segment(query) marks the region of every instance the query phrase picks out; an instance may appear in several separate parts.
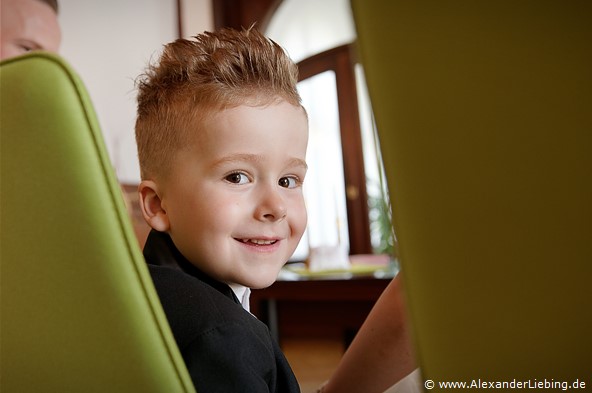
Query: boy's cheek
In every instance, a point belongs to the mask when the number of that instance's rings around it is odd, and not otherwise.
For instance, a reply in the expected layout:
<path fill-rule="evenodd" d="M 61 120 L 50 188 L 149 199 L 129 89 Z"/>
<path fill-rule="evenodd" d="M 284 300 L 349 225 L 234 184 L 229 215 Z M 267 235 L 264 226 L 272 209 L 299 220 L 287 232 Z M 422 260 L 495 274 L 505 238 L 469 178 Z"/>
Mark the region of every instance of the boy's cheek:
<path fill-rule="evenodd" d="M 306 208 L 304 204 L 302 204 L 302 205 L 296 212 L 295 210 L 295 215 L 294 219 L 296 223 L 296 224 L 298 239 L 300 239 L 304 233 L 306 229 L 307 225 L 307 213 Z"/>

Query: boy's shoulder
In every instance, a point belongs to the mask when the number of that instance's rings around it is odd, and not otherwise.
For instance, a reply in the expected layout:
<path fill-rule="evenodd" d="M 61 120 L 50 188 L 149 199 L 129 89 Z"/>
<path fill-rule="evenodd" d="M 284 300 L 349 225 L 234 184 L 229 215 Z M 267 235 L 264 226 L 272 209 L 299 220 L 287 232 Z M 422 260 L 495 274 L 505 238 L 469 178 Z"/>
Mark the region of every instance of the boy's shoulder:
<path fill-rule="evenodd" d="M 228 287 L 226 294 L 197 278 L 176 268 L 156 265 L 148 265 L 151 276 L 169 323 L 180 346 L 185 343 L 193 340 L 198 336 L 214 330 L 221 329 L 226 330 L 230 328 L 246 329 L 252 332 L 259 331 L 263 334 L 268 334 L 265 325 L 245 310 L 233 299 L 232 290 Z"/>
<path fill-rule="evenodd" d="M 192 316 L 199 316 L 201 321 L 206 315 L 210 320 L 231 322 L 236 319 L 241 321 L 246 317 L 254 319 L 252 315 L 245 311 L 233 298 L 232 291 L 229 286 L 224 292 L 216 288 L 194 276 L 173 267 L 148 265 L 152 279 L 164 308 L 175 311 L 188 318 Z"/>

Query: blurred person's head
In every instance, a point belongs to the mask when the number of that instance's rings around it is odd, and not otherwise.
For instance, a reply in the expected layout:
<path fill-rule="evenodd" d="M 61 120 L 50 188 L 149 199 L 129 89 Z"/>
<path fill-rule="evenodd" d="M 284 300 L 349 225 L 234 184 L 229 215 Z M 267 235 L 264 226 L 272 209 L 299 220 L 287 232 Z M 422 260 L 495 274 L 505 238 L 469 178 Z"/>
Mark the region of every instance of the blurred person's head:
<path fill-rule="evenodd" d="M 0 59 L 21 55 L 34 50 L 43 50 L 57 53 L 61 42 L 61 32 L 57 17 L 58 7 L 57 0 L 1 0 Z"/>

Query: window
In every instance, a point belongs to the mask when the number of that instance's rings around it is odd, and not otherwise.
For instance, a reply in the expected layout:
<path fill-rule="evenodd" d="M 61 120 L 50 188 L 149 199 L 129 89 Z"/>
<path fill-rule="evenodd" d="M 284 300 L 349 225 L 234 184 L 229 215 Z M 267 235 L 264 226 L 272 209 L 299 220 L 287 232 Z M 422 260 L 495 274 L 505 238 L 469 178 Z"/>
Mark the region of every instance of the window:
<path fill-rule="evenodd" d="M 316 247 L 324 245 L 340 245 L 349 250 L 349 237 L 347 229 L 347 215 L 345 195 L 342 191 L 345 187 L 338 110 L 338 99 L 335 87 L 335 71 L 325 71 L 303 81 L 299 85 L 299 91 L 308 114 L 310 131 L 307 158 L 309 169 L 304 187 L 304 192 L 309 218 L 308 228 L 293 259 L 303 259 L 307 256 L 309 247 Z"/>

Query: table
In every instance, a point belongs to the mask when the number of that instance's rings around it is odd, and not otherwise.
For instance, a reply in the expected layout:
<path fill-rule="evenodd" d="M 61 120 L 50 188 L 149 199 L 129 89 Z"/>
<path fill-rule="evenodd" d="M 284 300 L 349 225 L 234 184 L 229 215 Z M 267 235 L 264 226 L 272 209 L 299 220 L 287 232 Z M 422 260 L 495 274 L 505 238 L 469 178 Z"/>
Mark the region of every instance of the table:
<path fill-rule="evenodd" d="M 294 273 L 294 269 L 284 268 L 275 283 L 266 289 L 253 290 L 251 294 L 251 312 L 268 325 L 273 337 L 281 344 L 283 338 L 305 337 L 324 338 L 341 338 L 346 347 L 362 324 L 375 302 L 398 271 L 395 263 L 383 269 L 369 274 L 353 274 L 347 272 L 332 274 L 305 275 Z"/>

